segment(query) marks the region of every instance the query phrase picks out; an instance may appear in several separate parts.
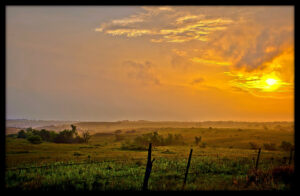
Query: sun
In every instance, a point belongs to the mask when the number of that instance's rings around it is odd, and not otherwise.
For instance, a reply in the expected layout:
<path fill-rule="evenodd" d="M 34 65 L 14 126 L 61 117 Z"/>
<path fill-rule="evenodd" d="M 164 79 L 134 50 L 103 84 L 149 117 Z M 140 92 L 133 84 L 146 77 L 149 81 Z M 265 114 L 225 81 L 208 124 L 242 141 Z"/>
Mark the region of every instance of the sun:
<path fill-rule="evenodd" d="M 263 91 L 273 91 L 277 90 L 280 86 L 280 80 L 278 78 L 274 78 L 268 77 L 264 79 Z"/>
<path fill-rule="evenodd" d="M 267 78 L 265 82 L 270 86 L 275 85 L 278 81 L 277 80 L 272 78 L 268 78 L 268 80 Z"/>

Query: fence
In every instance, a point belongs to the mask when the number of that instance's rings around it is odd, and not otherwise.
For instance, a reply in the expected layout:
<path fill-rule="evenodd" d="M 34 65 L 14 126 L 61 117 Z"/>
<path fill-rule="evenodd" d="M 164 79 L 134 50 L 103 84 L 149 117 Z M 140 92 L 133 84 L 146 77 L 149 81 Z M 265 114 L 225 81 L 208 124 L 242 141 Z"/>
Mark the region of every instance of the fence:
<path fill-rule="evenodd" d="M 37 169 L 61 167 L 68 166 L 77 165 L 96 164 L 100 164 L 112 162 L 114 163 L 117 162 L 124 162 L 124 160 L 114 160 L 94 161 L 88 160 L 88 161 L 72 163 L 67 163 L 46 165 L 30 167 L 6 168 L 7 171 L 24 170 Z M 143 183 L 141 183 L 142 189 L 142 190 L 147 191 L 148 189 L 148 183 L 151 175 L 153 164 L 155 160 L 156 159 L 152 159 L 152 145 L 151 143 L 149 144 L 148 153 L 146 167 L 141 167 L 141 169 L 145 169 L 145 171 Z M 192 168 L 194 167 L 190 167 L 192 158 L 192 156 L 193 149 L 190 149 L 190 152 L 188 157 L 187 162 L 186 168 L 178 169 L 178 167 L 176 171 L 182 173 L 182 177 L 178 177 L 183 179 L 183 183 L 182 187 L 183 191 L 187 182 L 188 174 L 199 174 L 199 172 L 189 172 L 190 168 L 194 169 Z M 261 154 L 261 148 L 259 148 L 257 154 L 255 162 L 255 167 L 256 171 L 259 167 L 260 160 Z M 133 174 L 128 174 L 130 175 L 116 175 L 108 177 L 101 177 L 102 179 L 119 178 L 120 178 L 132 175 Z M 293 149 L 292 151 L 291 149 L 290 154 L 288 161 L 288 165 L 290 166 L 294 157 L 293 156 Z M 133 159 L 125 160 L 126 162 L 131 161 L 145 161 L 145 159 L 143 158 L 135 159 L 137 158 L 131 158 Z M 204 154 L 202 155 L 194 155 L 193 157 L 205 157 L 206 155 Z M 218 153 L 214 156 L 220 161 Z M 125 169 L 120 169 L 118 170 L 113 170 L 116 171 L 121 171 Z M 253 155 L 256 155 L 256 152 L 253 152 Z"/>

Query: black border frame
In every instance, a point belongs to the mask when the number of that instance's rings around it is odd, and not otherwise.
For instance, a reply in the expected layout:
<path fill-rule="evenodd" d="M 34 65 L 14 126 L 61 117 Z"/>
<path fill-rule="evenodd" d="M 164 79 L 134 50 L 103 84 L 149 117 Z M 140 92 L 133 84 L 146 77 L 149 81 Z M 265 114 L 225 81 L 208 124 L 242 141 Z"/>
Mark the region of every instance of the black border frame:
<path fill-rule="evenodd" d="M 296 165 L 298 162 L 296 154 L 297 154 L 297 145 L 296 140 L 297 136 L 296 115 L 296 80 L 297 82 L 296 71 L 297 73 L 296 64 L 296 3 L 295 5 L 296 0 L 280 0 L 282 1 L 262 0 L 243 1 L 231 0 L 225 4 L 224 0 L 199 1 L 197 2 L 189 0 L 185 0 L 180 2 L 169 0 L 153 0 L 149 1 L 143 0 L 112 0 L 104 2 L 100 1 L 92 0 L 74 0 L 70 1 L 64 0 L 26 0 L 3 0 L 1 3 L 1 8 L 2 38 L 1 42 L 3 51 L 1 54 L 2 55 L 1 62 L 2 60 L 1 72 L 0 70 L 2 83 L 1 87 L 3 88 L 2 92 L 4 92 L 2 105 L 1 110 L 1 116 L 2 124 L 1 135 L 2 145 L 1 149 L 3 158 L 1 163 L 3 164 L 1 174 L 4 176 L 1 178 L 2 182 L 1 188 L 5 190 L 5 140 L 6 118 L 6 84 L 5 86 L 6 78 L 6 52 L 6 6 L 114 6 L 121 6 L 128 5 L 137 6 L 150 5 L 157 6 L 155 5 L 184 6 L 294 6 L 294 40 L 295 44 L 294 48 L 295 52 L 295 58 L 294 63 L 295 67 L 294 72 L 295 76 L 294 89 L 294 122 L 295 130 L 294 134 L 295 146 L 295 153 L 294 157 L 295 165 L 295 182 L 293 187 L 291 191 L 295 191 L 297 187 L 297 183 L 296 179 L 298 172 Z M 234 192 L 238 193 L 243 193 L 244 191 L 225 191 L 231 194 Z M 223 192 L 221 191 L 207 191 L 210 192 Z M 196 193 L 198 193 L 202 194 L 202 190 Z M 272 194 L 277 193 L 272 191 L 271 191 Z M 184 193 L 192 193 L 188 191 Z M 269 191 L 261 191 L 264 192 L 271 192 Z M 245 191 L 247 192 L 254 192 L 252 191 Z M 131 194 L 131 192 L 125 191 Z"/>

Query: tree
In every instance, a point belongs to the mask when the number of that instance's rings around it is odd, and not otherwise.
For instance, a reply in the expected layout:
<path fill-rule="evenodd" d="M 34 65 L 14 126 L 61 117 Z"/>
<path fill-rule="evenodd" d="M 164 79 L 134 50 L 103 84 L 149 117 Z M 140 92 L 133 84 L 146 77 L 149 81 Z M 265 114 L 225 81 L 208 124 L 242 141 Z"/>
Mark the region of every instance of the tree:
<path fill-rule="evenodd" d="M 32 135 L 33 133 L 33 129 L 30 127 L 26 129 L 26 136 L 28 137 Z"/>
<path fill-rule="evenodd" d="M 84 143 L 88 143 L 89 140 L 91 136 L 90 135 L 89 131 L 87 129 L 86 131 L 82 131 L 82 134 Z"/>
<path fill-rule="evenodd" d="M 119 134 L 123 131 L 120 130 L 117 130 L 116 129 L 115 134 Z"/>
<path fill-rule="evenodd" d="M 38 144 L 42 143 L 42 138 L 40 136 L 36 135 L 32 135 L 28 137 L 27 140 L 33 144 Z"/>
<path fill-rule="evenodd" d="M 76 137 L 78 134 L 76 129 L 77 127 L 75 125 L 71 124 L 71 128 L 72 128 L 71 132 L 74 134 L 75 134 Z"/>
<path fill-rule="evenodd" d="M 168 134 L 168 136 L 165 140 L 165 145 L 169 145 L 173 143 L 173 135 L 172 134 Z"/>
<path fill-rule="evenodd" d="M 196 135 L 195 140 L 196 145 L 200 144 L 198 143 L 201 142 L 201 136 L 197 137 Z"/>
<path fill-rule="evenodd" d="M 60 132 L 59 133 L 57 136 L 56 138 L 55 136 L 54 142 L 59 143 L 73 143 L 75 142 L 74 138 L 75 140 L 74 135 L 74 131 L 65 129 L 66 130 L 64 130 Z"/>
<path fill-rule="evenodd" d="M 40 130 L 39 134 L 44 141 L 50 141 L 50 136 L 51 138 L 50 133 L 50 132 L 44 129 Z"/>
<path fill-rule="evenodd" d="M 18 133 L 17 138 L 26 138 L 27 137 L 25 131 L 24 130 L 20 130 Z"/>
<path fill-rule="evenodd" d="M 71 125 L 72 131 L 75 132 L 76 130 L 76 126 L 72 124 Z"/>

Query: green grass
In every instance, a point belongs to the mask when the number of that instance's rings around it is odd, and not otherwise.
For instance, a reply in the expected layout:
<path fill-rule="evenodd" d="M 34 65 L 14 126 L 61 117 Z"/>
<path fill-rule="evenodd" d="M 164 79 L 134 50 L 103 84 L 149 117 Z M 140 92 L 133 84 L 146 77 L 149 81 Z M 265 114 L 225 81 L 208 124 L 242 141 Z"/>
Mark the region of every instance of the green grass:
<path fill-rule="evenodd" d="M 149 181 L 149 190 L 181 190 L 189 151 L 193 147 L 193 154 L 187 184 L 184 190 L 258 190 L 262 189 L 271 190 L 289 189 L 289 185 L 279 181 L 271 184 L 258 186 L 245 186 L 247 173 L 255 166 L 257 151 L 250 148 L 249 142 L 255 142 L 262 147 L 259 169 L 266 172 L 281 165 L 286 165 L 289 157 L 289 152 L 282 151 L 279 146 L 282 141 L 287 141 L 293 143 L 294 137 L 293 133 L 273 130 L 254 129 L 212 128 L 158 128 L 144 129 L 140 128 L 134 133 L 124 134 L 126 140 L 130 140 L 140 134 L 153 131 L 166 136 L 169 133 L 183 135 L 186 145 L 176 146 L 153 146 L 152 157 L 156 159 L 153 164 L 152 172 Z M 40 144 L 31 144 L 27 140 L 10 137 L 6 137 L 6 187 L 10 189 L 33 190 L 140 190 L 142 186 L 146 163 L 147 151 L 121 150 L 121 141 L 115 141 L 115 135 L 104 135 L 100 134 L 91 138 L 89 144 L 59 144 L 44 142 Z M 195 145 L 194 140 L 195 136 L 202 136 L 202 142 L 207 142 L 207 147 L 203 148 Z M 276 143 L 277 149 L 273 151 L 263 149 L 263 143 Z M 48 165 L 48 167 L 27 169 L 9 170 L 12 168 L 41 166 Z M 62 166 L 67 163 L 75 163 L 93 161 L 97 163 Z M 240 179 L 242 186 L 233 184 L 233 179 Z"/>

